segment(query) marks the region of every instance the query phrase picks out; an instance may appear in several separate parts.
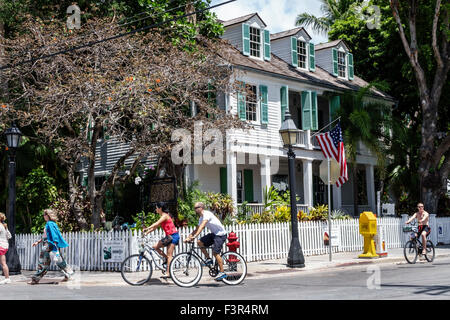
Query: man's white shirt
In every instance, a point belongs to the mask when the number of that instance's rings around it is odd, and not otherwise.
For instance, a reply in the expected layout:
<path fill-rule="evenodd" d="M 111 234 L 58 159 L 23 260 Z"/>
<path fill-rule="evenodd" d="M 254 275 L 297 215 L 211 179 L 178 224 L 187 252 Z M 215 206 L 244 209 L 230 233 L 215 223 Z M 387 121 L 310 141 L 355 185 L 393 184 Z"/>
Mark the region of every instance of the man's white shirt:
<path fill-rule="evenodd" d="M 199 224 L 200 226 L 203 221 L 208 221 L 206 225 L 207 228 L 213 233 L 218 236 L 222 236 L 227 234 L 227 233 L 224 227 L 220 221 L 211 211 L 205 210 L 204 210 L 202 215 L 199 220 Z"/>

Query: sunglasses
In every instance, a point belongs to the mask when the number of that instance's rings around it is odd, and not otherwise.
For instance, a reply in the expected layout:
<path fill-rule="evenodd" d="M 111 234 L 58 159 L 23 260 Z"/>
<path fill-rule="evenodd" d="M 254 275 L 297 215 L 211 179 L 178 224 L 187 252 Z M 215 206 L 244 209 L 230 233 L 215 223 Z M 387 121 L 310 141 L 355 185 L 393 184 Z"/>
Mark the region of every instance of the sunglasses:
<path fill-rule="evenodd" d="M 194 207 L 194 209 L 198 209 L 202 207 Z"/>

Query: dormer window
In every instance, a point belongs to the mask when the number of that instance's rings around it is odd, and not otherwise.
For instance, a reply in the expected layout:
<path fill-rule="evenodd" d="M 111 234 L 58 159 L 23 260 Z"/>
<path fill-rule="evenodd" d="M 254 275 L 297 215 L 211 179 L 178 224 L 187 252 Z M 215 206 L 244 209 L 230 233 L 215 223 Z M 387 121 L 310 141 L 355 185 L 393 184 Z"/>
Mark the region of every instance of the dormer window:
<path fill-rule="evenodd" d="M 261 34 L 260 29 L 254 27 L 250 27 L 249 29 L 250 33 L 250 56 L 261 58 Z"/>
<path fill-rule="evenodd" d="M 307 67 L 307 46 L 306 42 L 298 39 L 297 42 L 297 47 L 298 63 L 298 67 L 304 69 L 308 68 Z"/>
<path fill-rule="evenodd" d="M 337 60 L 338 68 L 338 76 L 344 78 L 346 78 L 346 53 L 344 52 L 338 51 L 338 62 Z"/>

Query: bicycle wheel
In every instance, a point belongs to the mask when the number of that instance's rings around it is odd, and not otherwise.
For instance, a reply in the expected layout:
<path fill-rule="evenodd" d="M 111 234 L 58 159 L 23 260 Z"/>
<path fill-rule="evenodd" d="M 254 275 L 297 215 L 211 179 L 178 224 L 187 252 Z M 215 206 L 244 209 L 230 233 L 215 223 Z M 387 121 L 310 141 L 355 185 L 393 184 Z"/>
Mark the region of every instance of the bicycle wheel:
<path fill-rule="evenodd" d="M 185 287 L 191 287 L 196 285 L 200 280 L 202 276 L 202 267 L 199 259 L 191 254 L 187 253 L 180 253 L 173 258 L 170 264 L 169 268 L 169 272 L 172 279 L 178 286 Z"/>
<path fill-rule="evenodd" d="M 226 252 L 221 256 L 223 261 L 224 271 L 227 275 L 223 282 L 230 285 L 236 285 L 241 283 L 245 278 L 247 274 L 247 265 L 244 258 L 239 254 L 235 252 Z"/>
<path fill-rule="evenodd" d="M 408 263 L 413 264 L 416 262 L 418 254 L 416 245 L 415 241 L 410 240 L 408 241 L 407 241 L 404 247 L 404 256 Z"/>
<path fill-rule="evenodd" d="M 426 245 L 426 253 L 425 257 L 428 262 L 433 262 L 435 255 L 435 249 L 433 243 L 429 240 L 427 240 Z"/>
<path fill-rule="evenodd" d="M 128 257 L 122 262 L 121 267 L 121 275 L 125 282 L 131 285 L 136 286 L 142 285 L 150 280 L 153 270 L 151 261 L 147 257 L 137 254 L 135 254 Z"/>

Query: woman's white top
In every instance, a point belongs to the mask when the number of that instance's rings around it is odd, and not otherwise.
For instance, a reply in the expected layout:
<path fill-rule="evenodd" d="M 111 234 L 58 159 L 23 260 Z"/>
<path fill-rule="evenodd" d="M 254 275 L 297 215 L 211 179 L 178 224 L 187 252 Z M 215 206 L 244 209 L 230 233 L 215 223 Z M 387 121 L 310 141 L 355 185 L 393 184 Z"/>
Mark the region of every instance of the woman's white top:
<path fill-rule="evenodd" d="M 7 249 L 9 248 L 9 244 L 8 241 L 11 237 L 11 235 L 8 229 L 4 227 L 4 226 L 1 222 L 0 224 L 0 247 Z"/>

